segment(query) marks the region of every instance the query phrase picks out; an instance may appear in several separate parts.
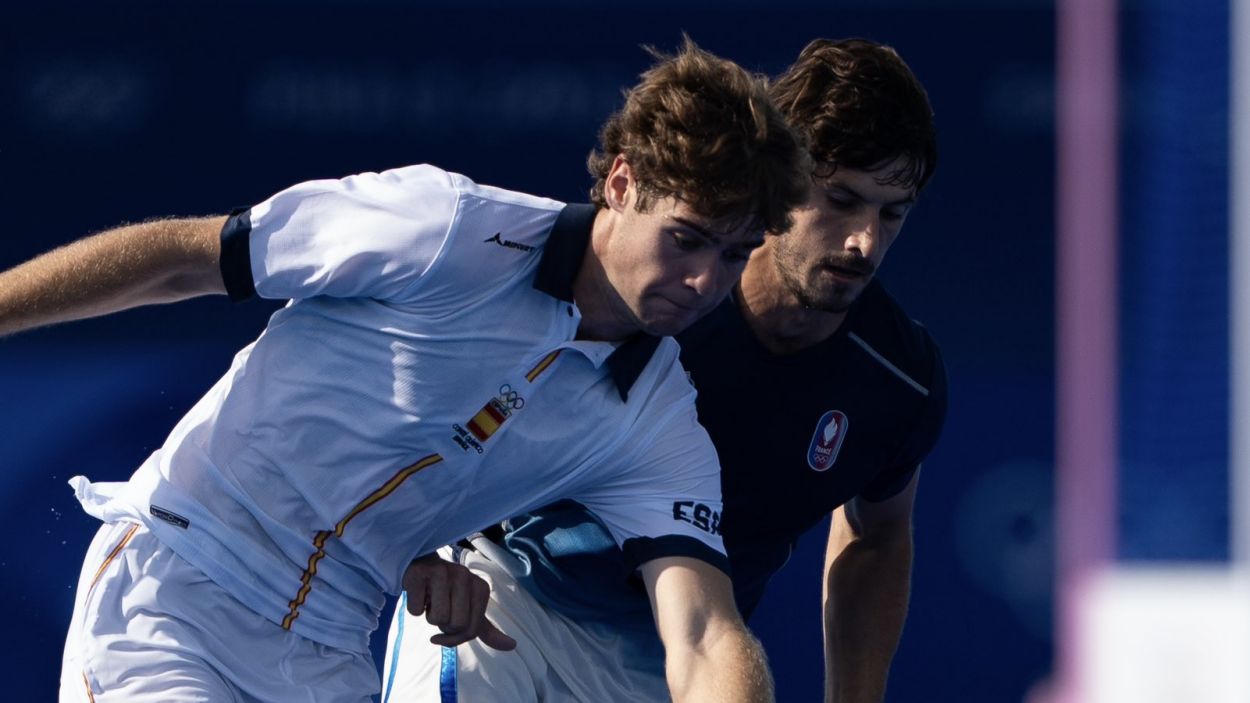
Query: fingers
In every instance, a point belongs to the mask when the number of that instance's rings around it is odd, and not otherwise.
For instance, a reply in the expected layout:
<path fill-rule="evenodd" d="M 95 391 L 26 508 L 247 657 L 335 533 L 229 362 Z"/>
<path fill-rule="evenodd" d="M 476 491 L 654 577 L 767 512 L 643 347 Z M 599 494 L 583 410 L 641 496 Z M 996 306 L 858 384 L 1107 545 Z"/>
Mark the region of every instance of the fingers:
<path fill-rule="evenodd" d="M 414 616 L 420 616 L 425 612 L 428 591 L 427 586 L 427 581 L 423 574 L 413 572 L 415 564 L 409 566 L 405 573 L 403 581 L 403 587 L 406 593 L 407 611 Z"/>
<path fill-rule="evenodd" d="M 504 633 L 488 620 L 483 618 L 480 628 L 474 632 L 444 633 L 435 635 L 430 638 L 431 643 L 439 646 L 452 647 L 477 639 L 487 646 L 500 651 L 513 651 L 517 645 L 516 640 Z"/>
<path fill-rule="evenodd" d="M 484 614 L 484 604 L 481 612 L 476 612 L 474 600 L 478 597 L 478 585 L 487 586 L 483 580 L 469 572 L 467 567 L 449 571 L 447 578 L 449 592 L 455 594 L 455 598 L 449 598 L 448 609 L 445 619 L 441 620 L 430 619 L 431 623 L 438 625 L 446 633 L 458 633 L 475 630 L 476 620 L 480 620 Z M 485 588 L 489 595 L 489 587 Z"/>
<path fill-rule="evenodd" d="M 442 611 L 436 612 L 432 609 L 427 614 L 427 621 L 439 628 L 444 634 L 437 636 L 439 645 L 452 646 L 474 639 L 489 623 L 485 617 L 485 613 L 490 594 L 489 585 L 482 579 L 464 568 L 449 573 L 447 581 L 447 591 L 453 595 L 445 618 Z"/>
<path fill-rule="evenodd" d="M 430 642 L 443 646 L 455 646 L 479 638 L 488 646 L 501 651 L 510 651 L 516 647 L 516 641 L 499 630 L 485 616 L 490 597 L 490 585 L 463 565 L 430 555 L 412 562 L 404 572 L 403 585 L 407 595 L 407 611 L 414 616 L 424 615 L 429 623 L 439 628 L 442 633 L 431 637 Z"/>
<path fill-rule="evenodd" d="M 470 582 L 466 590 L 472 597 L 466 601 L 466 619 L 464 629 L 443 628 L 444 635 L 436 636 L 440 641 L 434 643 L 446 646 L 453 646 L 476 638 L 481 640 L 484 644 L 496 650 L 510 651 L 516 648 L 516 641 L 501 631 L 485 617 L 490 595 L 490 587 L 484 580 L 470 573 Z"/>
<path fill-rule="evenodd" d="M 449 622 L 453 601 L 461 595 L 451 591 L 449 569 L 444 566 L 459 566 L 441 562 L 425 570 L 426 592 L 426 619 L 431 623 L 441 628 Z"/>
<path fill-rule="evenodd" d="M 517 645 L 517 641 L 501 631 L 492 623 L 485 619 L 482 631 L 478 634 L 478 638 L 486 645 L 496 650 L 503 651 L 511 651 L 515 649 Z"/>
<path fill-rule="evenodd" d="M 489 585 L 483 580 L 475 576 L 470 588 L 471 597 L 468 606 L 468 621 L 478 636 L 487 629 L 494 627 L 486 618 L 486 612 L 490 594 Z"/>

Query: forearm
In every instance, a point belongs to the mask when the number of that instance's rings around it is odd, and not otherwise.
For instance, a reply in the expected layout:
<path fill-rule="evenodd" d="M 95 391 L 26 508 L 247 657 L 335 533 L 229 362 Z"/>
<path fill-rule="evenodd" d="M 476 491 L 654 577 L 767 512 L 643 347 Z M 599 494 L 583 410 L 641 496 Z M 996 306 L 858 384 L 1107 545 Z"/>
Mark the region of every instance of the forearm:
<path fill-rule="evenodd" d="M 650 596 L 658 630 L 666 652 L 666 677 L 674 703 L 766 703 L 773 701 L 773 688 L 762 646 L 748 631 L 734 604 L 732 586 L 726 573 L 707 563 L 687 557 L 666 557 L 649 561 L 640 568 Z"/>
<path fill-rule="evenodd" d="M 141 305 L 169 302 L 205 294 L 225 291 L 216 267 L 220 250 L 213 232 L 219 232 L 224 217 L 189 220 L 165 220 L 116 228 L 81 240 L 52 251 L 0 274 L 0 336 L 51 324 L 101 315 Z"/>
<path fill-rule="evenodd" d="M 739 621 L 736 625 L 727 625 L 714 632 L 707 632 L 699 644 L 689 648 L 667 647 L 666 675 L 674 703 L 702 702 L 753 703 L 773 701 L 773 687 L 763 647 Z"/>
<path fill-rule="evenodd" d="M 830 565 L 825 584 L 824 621 L 826 673 L 826 703 L 878 703 L 883 700 L 890 664 L 901 636 L 909 602 L 912 543 L 909 533 L 871 541 L 850 539 Z"/>

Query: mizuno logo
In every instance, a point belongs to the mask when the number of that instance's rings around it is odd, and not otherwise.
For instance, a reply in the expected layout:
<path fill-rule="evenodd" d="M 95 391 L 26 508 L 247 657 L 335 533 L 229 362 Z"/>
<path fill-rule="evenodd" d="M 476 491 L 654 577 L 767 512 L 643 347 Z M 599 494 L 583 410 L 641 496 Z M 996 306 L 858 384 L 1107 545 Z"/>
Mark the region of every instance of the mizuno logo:
<path fill-rule="evenodd" d="M 530 252 L 534 250 L 534 246 L 524 244 L 503 239 L 501 233 L 497 233 L 493 236 L 482 241 L 487 242 L 492 242 L 500 246 L 526 252 Z"/>
<path fill-rule="evenodd" d="M 182 516 L 150 503 L 149 509 L 152 516 L 180 528 L 185 529 L 189 528 L 189 520 Z"/>

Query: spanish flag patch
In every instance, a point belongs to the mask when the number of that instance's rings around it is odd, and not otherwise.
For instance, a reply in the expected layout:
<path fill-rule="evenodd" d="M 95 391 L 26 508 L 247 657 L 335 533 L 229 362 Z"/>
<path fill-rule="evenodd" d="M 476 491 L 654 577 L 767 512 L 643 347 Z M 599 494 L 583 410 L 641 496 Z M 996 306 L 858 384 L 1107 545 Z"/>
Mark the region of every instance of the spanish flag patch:
<path fill-rule="evenodd" d="M 492 398 L 475 416 L 466 423 L 468 429 L 478 441 L 484 441 L 494 434 L 510 415 L 510 411 L 497 399 Z"/>

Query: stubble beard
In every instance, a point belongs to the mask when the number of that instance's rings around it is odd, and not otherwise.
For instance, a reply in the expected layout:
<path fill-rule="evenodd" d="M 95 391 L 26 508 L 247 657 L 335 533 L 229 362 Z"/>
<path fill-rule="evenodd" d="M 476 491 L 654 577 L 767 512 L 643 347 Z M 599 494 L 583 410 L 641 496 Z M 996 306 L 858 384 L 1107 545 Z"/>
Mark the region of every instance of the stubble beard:
<path fill-rule="evenodd" d="M 838 314 L 846 312 L 855 301 L 856 296 L 851 287 L 835 282 L 828 291 L 820 291 L 816 285 L 807 285 L 799 271 L 777 258 L 776 267 L 781 283 L 801 306 L 806 309 Z"/>

